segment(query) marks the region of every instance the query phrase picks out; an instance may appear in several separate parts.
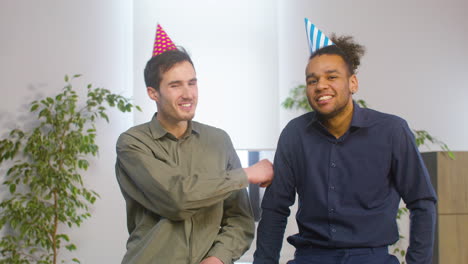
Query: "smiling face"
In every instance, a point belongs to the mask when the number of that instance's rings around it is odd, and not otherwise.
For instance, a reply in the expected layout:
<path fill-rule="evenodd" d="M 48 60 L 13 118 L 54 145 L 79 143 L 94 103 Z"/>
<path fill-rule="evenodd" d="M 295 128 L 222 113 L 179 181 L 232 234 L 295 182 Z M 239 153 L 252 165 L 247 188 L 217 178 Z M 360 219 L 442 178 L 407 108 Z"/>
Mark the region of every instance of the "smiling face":
<path fill-rule="evenodd" d="M 157 118 L 170 133 L 172 128 L 186 128 L 189 120 L 192 120 L 195 114 L 198 98 L 198 91 L 196 74 L 193 66 L 189 61 L 184 61 L 174 65 L 172 68 L 163 73 L 160 85 L 158 90 L 152 87 L 147 87 L 148 96 L 156 102 L 158 109 Z"/>
<path fill-rule="evenodd" d="M 353 109 L 352 94 L 356 92 L 358 88 L 358 82 L 355 74 L 350 76 L 348 69 L 343 59 L 338 55 L 329 55 L 326 54 L 313 57 L 309 62 L 306 69 L 306 79 L 307 87 L 306 91 L 309 103 L 314 111 L 318 113 L 321 118 L 326 120 L 342 116 L 349 116 Z"/>

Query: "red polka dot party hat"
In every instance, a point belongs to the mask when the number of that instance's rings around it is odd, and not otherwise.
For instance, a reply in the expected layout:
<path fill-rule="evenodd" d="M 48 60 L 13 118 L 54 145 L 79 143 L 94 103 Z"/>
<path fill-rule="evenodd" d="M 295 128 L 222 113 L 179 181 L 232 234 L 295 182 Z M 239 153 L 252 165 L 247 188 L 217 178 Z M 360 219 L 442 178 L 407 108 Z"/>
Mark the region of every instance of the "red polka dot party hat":
<path fill-rule="evenodd" d="M 175 45 L 170 38 L 166 33 L 162 27 L 158 23 L 157 28 L 156 35 L 154 44 L 153 53 L 153 57 L 158 55 L 166 51 L 173 50 L 177 49 Z"/>

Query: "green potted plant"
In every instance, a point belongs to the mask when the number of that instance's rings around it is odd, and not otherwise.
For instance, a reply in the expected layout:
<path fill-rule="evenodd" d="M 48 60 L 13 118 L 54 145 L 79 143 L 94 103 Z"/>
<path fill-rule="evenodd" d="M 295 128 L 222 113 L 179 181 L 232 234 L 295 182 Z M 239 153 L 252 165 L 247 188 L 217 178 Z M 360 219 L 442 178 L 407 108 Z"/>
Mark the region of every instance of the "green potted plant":
<path fill-rule="evenodd" d="M 97 119 L 105 119 L 108 123 L 107 107 L 116 108 L 122 112 L 129 112 L 134 108 L 140 110 L 140 108 L 131 104 L 129 99 L 102 88 L 94 88 L 91 84 L 87 85 L 86 102 L 81 102 L 77 92 L 72 88 L 71 80 L 81 75 L 75 75 L 71 78 L 65 76 L 66 85 L 58 95 L 31 102 L 30 112 L 36 117 L 34 126 L 28 130 L 13 129 L 6 138 L 0 139 L 0 164 L 6 172 L 3 178 L 3 186 L 9 190 L 9 195 L 3 195 L 0 204 L 0 229 L 3 233 L 0 243 L 0 263 L 51 263 L 56 264 L 59 260 L 59 250 L 65 248 L 72 252 L 76 247 L 64 230 L 75 226 L 79 227 L 82 222 L 91 216 L 89 208 L 100 195 L 84 186 L 82 173 L 89 167 L 88 157 L 97 156 L 99 148 L 95 141 L 97 132 L 95 126 Z M 79 259 L 73 258 L 73 262 L 79 263 Z"/>

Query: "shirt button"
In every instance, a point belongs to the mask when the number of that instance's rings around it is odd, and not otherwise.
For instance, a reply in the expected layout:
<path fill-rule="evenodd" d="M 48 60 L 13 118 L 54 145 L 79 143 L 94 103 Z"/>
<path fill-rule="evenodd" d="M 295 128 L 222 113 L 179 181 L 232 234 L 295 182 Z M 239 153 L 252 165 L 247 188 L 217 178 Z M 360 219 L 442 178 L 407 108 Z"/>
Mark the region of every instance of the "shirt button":
<path fill-rule="evenodd" d="M 332 232 L 336 232 L 336 229 L 332 228 L 334 229 L 331 229 Z"/>
<path fill-rule="evenodd" d="M 331 213 L 333 213 L 335 210 L 332 208 L 330 208 L 329 211 Z"/>
<path fill-rule="evenodd" d="M 337 167 L 336 166 L 336 165 L 333 161 L 331 164 L 332 169 L 333 168 Z"/>
<path fill-rule="evenodd" d="M 329 187 L 331 190 L 335 190 L 335 186 L 331 186 Z"/>

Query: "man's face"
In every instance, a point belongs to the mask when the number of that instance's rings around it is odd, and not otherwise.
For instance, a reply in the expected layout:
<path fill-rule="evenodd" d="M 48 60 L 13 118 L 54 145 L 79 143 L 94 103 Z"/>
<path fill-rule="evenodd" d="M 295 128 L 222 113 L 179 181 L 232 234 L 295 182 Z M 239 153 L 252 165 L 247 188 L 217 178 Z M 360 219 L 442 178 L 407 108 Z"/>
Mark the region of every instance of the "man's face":
<path fill-rule="evenodd" d="M 352 93 L 356 92 L 358 88 L 358 83 L 355 75 L 350 76 L 344 60 L 339 55 L 319 55 L 310 60 L 306 69 L 306 79 L 307 87 L 306 91 L 309 103 L 314 111 L 318 112 L 323 118 L 328 119 L 333 118 L 350 110 L 352 110 Z"/>
<path fill-rule="evenodd" d="M 198 97 L 198 91 L 196 73 L 191 63 L 187 61 L 183 61 L 174 65 L 173 67 L 163 74 L 160 86 L 159 91 L 151 87 L 148 87 L 148 94 L 150 98 L 156 101 L 158 108 L 158 119 L 169 125 L 177 125 L 181 122 L 186 122 L 194 118 Z"/>

